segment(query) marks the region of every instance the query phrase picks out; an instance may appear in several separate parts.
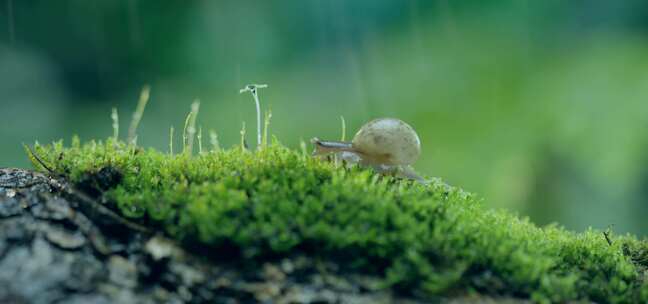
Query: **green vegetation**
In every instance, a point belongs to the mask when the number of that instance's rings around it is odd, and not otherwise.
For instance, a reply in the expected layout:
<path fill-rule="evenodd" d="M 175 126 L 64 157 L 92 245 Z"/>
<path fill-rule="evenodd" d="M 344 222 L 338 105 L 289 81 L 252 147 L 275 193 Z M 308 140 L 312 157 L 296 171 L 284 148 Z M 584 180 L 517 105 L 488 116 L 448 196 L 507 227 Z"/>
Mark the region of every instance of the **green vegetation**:
<path fill-rule="evenodd" d="M 110 138 L 106 141 L 82 144 L 76 138 L 68 148 L 61 142 L 35 148 L 36 154 L 53 171 L 64 175 L 82 189 L 92 190 L 108 199 L 120 213 L 134 221 L 160 230 L 186 244 L 206 246 L 217 257 L 225 252 L 250 261 L 260 261 L 284 255 L 304 253 L 335 261 L 345 270 L 383 276 L 385 285 L 397 290 L 422 296 L 479 293 L 530 298 L 539 302 L 557 302 L 575 299 L 620 303 L 648 301 L 648 242 L 638 240 L 631 236 L 612 236 L 610 245 L 601 231 L 591 230 L 576 234 L 556 226 L 541 228 L 508 212 L 488 210 L 471 194 L 437 180 L 427 185 L 380 176 L 359 168 L 342 168 L 286 148 L 277 142 L 256 151 L 240 149 L 215 150 L 194 155 L 183 153 L 173 155 L 151 149 L 147 150 Z M 37 161 L 34 166 L 44 169 Z"/>

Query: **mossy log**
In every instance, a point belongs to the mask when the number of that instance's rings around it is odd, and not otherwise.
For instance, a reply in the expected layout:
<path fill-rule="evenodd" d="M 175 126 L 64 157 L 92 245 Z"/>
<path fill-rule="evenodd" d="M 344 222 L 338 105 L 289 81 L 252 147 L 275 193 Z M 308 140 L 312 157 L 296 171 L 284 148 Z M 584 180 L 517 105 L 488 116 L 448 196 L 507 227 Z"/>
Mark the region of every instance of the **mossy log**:
<path fill-rule="evenodd" d="M 80 198 L 60 190 L 61 181 L 36 172 L 19 169 L 0 169 L 0 303 L 250 303 L 261 302 L 286 303 L 420 303 L 416 300 L 396 295 L 380 286 L 378 278 L 360 274 L 340 275 L 338 266 L 332 261 L 317 260 L 304 256 L 286 256 L 272 262 L 258 263 L 241 260 L 204 258 L 210 255 L 199 248 L 185 248 L 158 233 L 133 229 L 121 219 L 112 218 L 89 204 L 88 198 Z"/>
<path fill-rule="evenodd" d="M 37 146 L 31 156 L 47 185 L 90 225 L 77 227 L 95 256 L 116 256 L 120 265 L 134 265 L 136 287 L 130 293 L 163 294 L 181 301 L 211 301 L 221 296 L 236 300 L 283 302 L 295 287 L 310 294 L 298 301 L 344 302 L 358 300 L 376 302 L 478 300 L 551 302 L 648 303 L 648 242 L 632 236 L 594 230 L 576 233 L 558 226 L 538 227 L 528 220 L 502 210 L 491 210 L 472 194 L 434 179 L 425 184 L 377 174 L 359 167 L 348 167 L 312 158 L 305 152 L 294 151 L 275 143 L 253 152 L 241 148 L 204 152 L 197 155 L 163 153 L 110 139 L 105 142 L 80 143 L 77 139 L 67 148 L 60 142 L 46 146 Z M 158 282 L 172 277 L 186 279 L 188 275 L 172 272 L 188 267 L 202 279 L 190 287 L 180 281 Z M 149 247 L 158 245 L 158 240 L 174 249 L 161 249 L 167 260 L 160 269 Z M 279 270 L 282 285 L 276 286 L 277 274 L 266 277 L 265 268 Z M 170 252 L 182 252 L 181 267 L 172 266 L 176 260 Z M 111 267 L 112 258 L 104 259 L 102 264 Z M 231 283 L 224 291 L 219 284 L 225 281 Z M 251 285 L 267 293 L 249 291 Z M 108 280 L 113 270 L 104 268 Z M 223 281 L 223 272 L 232 274 Z"/>

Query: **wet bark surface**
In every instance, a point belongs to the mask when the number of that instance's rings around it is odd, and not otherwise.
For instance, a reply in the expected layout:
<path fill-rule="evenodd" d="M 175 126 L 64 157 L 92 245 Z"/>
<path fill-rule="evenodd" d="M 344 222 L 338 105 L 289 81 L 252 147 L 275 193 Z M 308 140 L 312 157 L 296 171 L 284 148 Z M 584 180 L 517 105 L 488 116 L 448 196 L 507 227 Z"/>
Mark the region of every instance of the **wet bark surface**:
<path fill-rule="evenodd" d="M 375 277 L 358 275 L 336 275 L 336 265 L 303 257 L 283 258 L 271 263 L 254 263 L 247 265 L 240 262 L 205 258 L 208 252 L 192 252 L 161 235 L 128 223 L 100 204 L 83 195 L 76 195 L 61 181 L 36 172 L 19 169 L 0 169 L 0 303 L 289 303 L 415 303 L 419 301 L 397 297 L 391 292 L 382 288 Z"/>

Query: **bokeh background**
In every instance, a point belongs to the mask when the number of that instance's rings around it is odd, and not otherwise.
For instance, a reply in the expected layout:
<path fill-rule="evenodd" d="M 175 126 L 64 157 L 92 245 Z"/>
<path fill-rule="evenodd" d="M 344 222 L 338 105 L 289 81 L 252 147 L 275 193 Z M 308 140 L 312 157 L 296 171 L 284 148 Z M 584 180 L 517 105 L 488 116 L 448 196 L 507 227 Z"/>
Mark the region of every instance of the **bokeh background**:
<path fill-rule="evenodd" d="M 246 121 L 249 130 L 254 131 L 255 114 L 251 96 L 237 93 L 246 83 L 267 83 L 270 87 L 260 92 L 263 106 L 274 113 L 270 131 L 292 148 L 314 136 L 336 139 L 340 136 L 340 115 L 346 118 L 349 137 L 364 122 L 379 116 L 399 117 L 414 126 L 423 141 L 423 153 L 415 168 L 424 175 L 435 176 L 480 195 L 489 207 L 511 209 L 541 225 L 556 222 L 576 231 L 591 227 L 648 236 L 648 1 L 523 1 L 378 0 L 212 1 L 76 0 L 54 1 L 0 0 L 0 166 L 29 167 L 20 143 L 46 142 L 78 134 L 82 139 L 105 138 L 111 135 L 110 108 L 117 107 L 125 131 L 143 84 L 151 84 L 151 98 L 140 127 L 138 144 L 167 150 L 169 126 L 180 128 L 194 98 L 202 101 L 197 125 L 218 131 L 223 146 L 238 144 L 241 122 Z M 248 132 L 248 141 L 254 143 L 254 132 Z"/>

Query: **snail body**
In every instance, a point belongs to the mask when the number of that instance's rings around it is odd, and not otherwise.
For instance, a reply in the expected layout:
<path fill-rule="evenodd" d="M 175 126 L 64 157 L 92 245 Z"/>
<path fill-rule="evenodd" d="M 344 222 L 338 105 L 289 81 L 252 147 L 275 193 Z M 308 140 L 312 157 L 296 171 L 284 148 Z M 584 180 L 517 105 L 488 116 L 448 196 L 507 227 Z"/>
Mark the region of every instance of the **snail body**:
<path fill-rule="evenodd" d="M 315 137 L 311 141 L 315 146 L 314 155 L 321 155 L 336 154 L 346 161 L 372 167 L 381 172 L 399 172 L 409 178 L 420 179 L 409 166 L 417 160 L 421 153 L 420 140 L 417 134 L 411 126 L 401 120 L 393 118 L 379 118 L 364 124 L 355 135 L 351 142 L 333 141 L 323 141 Z"/>

